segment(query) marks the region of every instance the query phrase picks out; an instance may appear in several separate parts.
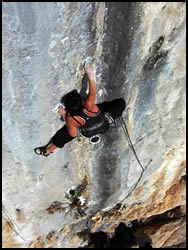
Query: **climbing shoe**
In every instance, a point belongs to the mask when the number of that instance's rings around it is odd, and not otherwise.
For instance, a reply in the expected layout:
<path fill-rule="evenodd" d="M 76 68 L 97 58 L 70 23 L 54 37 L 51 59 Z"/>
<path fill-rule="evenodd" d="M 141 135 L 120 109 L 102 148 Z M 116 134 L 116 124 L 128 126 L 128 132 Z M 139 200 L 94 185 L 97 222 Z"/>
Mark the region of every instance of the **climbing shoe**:
<path fill-rule="evenodd" d="M 42 155 L 46 157 L 50 155 L 46 153 L 46 146 L 42 146 L 44 147 L 38 147 L 34 149 L 34 152 L 38 155 Z"/>

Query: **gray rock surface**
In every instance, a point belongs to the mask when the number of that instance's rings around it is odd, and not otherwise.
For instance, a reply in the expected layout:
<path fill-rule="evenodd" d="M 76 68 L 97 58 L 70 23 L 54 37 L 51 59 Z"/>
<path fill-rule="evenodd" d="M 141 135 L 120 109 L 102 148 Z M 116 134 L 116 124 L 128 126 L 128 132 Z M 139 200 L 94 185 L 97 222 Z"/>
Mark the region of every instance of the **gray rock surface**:
<path fill-rule="evenodd" d="M 23 246 L 28 246 L 36 239 L 53 231 L 57 233 L 61 240 L 54 240 L 53 247 L 77 247 L 80 243 L 80 239 L 74 237 L 73 233 L 85 228 L 88 222 L 87 217 L 100 211 L 105 211 L 120 202 L 127 206 L 146 201 L 156 191 L 158 200 L 163 199 L 178 172 L 178 178 L 185 174 L 185 168 L 180 167 L 185 158 L 185 108 L 186 94 L 185 43 L 186 31 L 185 12 L 186 8 L 185 3 L 152 2 L 148 3 L 120 2 L 116 3 L 106 2 L 3 2 L 2 29 L 3 63 L 2 110 L 3 142 L 2 154 L 3 166 L 3 216 L 12 221 L 20 235 L 15 234 L 13 238 Z M 53 135 L 63 124 L 58 115 L 51 112 L 64 94 L 75 88 L 79 90 L 83 95 L 87 93 L 87 82 L 81 68 L 82 62 L 86 58 L 90 61 L 95 71 L 97 90 L 97 103 L 122 97 L 126 100 L 127 106 L 123 115 L 133 144 L 140 160 L 146 168 L 138 185 L 144 189 L 138 195 L 130 194 L 138 180 L 142 170 L 128 144 L 122 129 L 109 130 L 99 145 L 90 145 L 87 138 L 76 139 L 46 158 L 34 155 L 33 148 L 46 144 Z M 85 185 L 82 195 L 87 201 L 87 208 L 84 208 L 84 214 L 80 215 L 79 210 L 66 205 L 68 201 L 65 194 L 68 189 L 81 183 Z M 58 202 L 53 213 L 48 212 L 54 201 Z M 176 205 L 184 205 L 186 200 L 182 198 Z M 154 185 L 157 181 L 161 185 Z"/>

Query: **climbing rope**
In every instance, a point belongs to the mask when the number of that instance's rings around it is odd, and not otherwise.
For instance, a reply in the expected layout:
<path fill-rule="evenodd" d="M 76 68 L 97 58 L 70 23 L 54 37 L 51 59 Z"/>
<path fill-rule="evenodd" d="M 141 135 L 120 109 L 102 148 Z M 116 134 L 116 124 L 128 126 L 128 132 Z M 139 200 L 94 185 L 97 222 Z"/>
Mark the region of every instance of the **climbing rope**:
<path fill-rule="evenodd" d="M 143 171 L 145 170 L 140 161 L 137 155 L 133 145 L 130 138 L 127 127 L 126 126 L 125 122 L 122 117 L 121 115 L 119 118 L 119 119 L 124 132 L 126 137 L 127 137 L 128 143 L 134 154 L 137 160 Z"/>
<path fill-rule="evenodd" d="M 145 169 L 146 169 L 146 167 L 144 168 L 141 163 L 137 155 L 133 145 L 130 138 L 127 127 L 126 126 L 125 122 L 122 117 L 123 116 L 118 117 L 121 125 L 121 127 L 122 127 L 126 137 L 129 145 L 133 152 L 142 170 L 142 171 L 139 178 L 136 183 L 132 189 L 123 200 L 124 200 L 134 191 L 138 184 L 140 180 L 141 179 Z"/>
<path fill-rule="evenodd" d="M 2 213 L 2 216 L 9 226 L 22 240 L 26 242 L 26 241 L 21 235 L 18 231 L 19 231 L 18 227 L 11 216 L 9 214 L 7 210 L 3 205 L 2 207 L 3 211 L 2 209 L 3 213 L 4 211 L 5 217 Z"/>

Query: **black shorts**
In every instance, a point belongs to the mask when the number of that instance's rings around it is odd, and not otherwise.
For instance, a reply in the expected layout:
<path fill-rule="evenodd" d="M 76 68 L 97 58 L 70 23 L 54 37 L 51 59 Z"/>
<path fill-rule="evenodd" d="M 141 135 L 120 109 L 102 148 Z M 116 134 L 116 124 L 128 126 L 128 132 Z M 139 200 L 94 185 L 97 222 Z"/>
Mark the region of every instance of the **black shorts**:
<path fill-rule="evenodd" d="M 97 104 L 97 105 L 103 112 L 107 112 L 111 114 L 111 115 L 114 119 L 122 115 L 122 114 L 126 107 L 126 103 L 124 99 L 122 98 L 118 98 L 120 99 L 116 99 L 111 101 L 106 101 L 100 104 Z"/>
<path fill-rule="evenodd" d="M 76 137 L 72 137 L 69 133 L 65 124 L 62 128 L 57 131 L 55 135 L 51 138 L 51 142 L 57 147 L 61 148 L 67 143 L 73 140 Z"/>
<path fill-rule="evenodd" d="M 111 115 L 114 119 L 122 115 L 123 111 L 125 110 L 126 104 L 123 98 L 119 98 L 112 101 L 106 101 L 100 104 L 97 104 L 100 109 L 104 112 L 107 112 L 111 114 Z M 77 137 L 72 137 L 69 133 L 65 124 L 61 129 L 57 131 L 55 135 L 51 138 L 51 142 L 57 147 L 61 148 L 67 143 L 71 141 Z"/>

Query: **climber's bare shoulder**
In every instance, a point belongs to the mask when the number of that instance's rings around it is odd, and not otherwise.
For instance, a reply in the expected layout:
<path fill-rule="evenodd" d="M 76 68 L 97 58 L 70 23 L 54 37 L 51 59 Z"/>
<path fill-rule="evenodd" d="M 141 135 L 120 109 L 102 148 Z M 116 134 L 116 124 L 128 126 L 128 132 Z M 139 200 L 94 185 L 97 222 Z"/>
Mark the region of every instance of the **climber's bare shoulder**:
<path fill-rule="evenodd" d="M 85 108 L 93 112 L 98 112 L 99 108 L 98 107 L 92 99 L 91 101 L 88 97 L 84 99 L 83 99 L 82 103 L 84 107 L 87 107 Z M 86 111 L 87 113 L 87 110 Z"/>
<path fill-rule="evenodd" d="M 71 115 L 68 115 L 65 120 L 66 120 L 66 124 L 69 134 L 74 137 L 77 136 L 78 130 L 78 129 L 80 126 L 80 124 L 84 125 L 83 119 L 82 119 L 78 116 L 76 116 L 76 120 L 78 121 L 75 121 Z M 84 109 L 84 113 L 85 112 L 89 115 L 93 115 L 88 111 L 97 112 L 98 112 L 99 109 L 97 105 L 90 100 L 92 99 L 86 98 L 82 100 L 82 103 L 85 108 L 86 106 L 86 109 Z"/>

